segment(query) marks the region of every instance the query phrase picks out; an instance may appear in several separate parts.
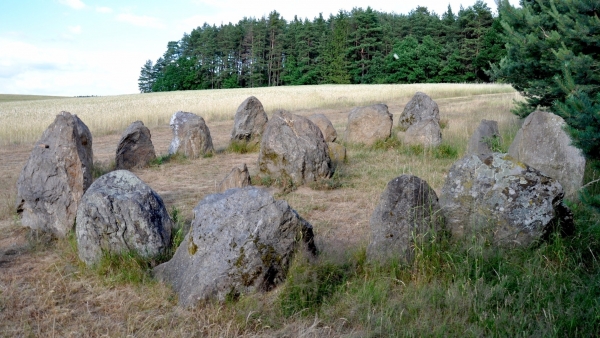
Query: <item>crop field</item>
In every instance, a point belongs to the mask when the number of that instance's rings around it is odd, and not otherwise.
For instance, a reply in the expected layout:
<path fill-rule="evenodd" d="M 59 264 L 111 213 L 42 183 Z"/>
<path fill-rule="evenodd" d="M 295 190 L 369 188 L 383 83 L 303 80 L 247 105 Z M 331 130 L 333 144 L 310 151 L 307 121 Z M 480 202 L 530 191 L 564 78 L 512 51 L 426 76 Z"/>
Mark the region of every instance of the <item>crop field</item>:
<path fill-rule="evenodd" d="M 414 264 L 377 265 L 365 261 L 365 249 L 369 239 L 369 219 L 387 182 L 404 173 L 422 177 L 439 194 L 450 166 L 464 154 L 469 137 L 482 119 L 497 120 L 504 140 L 497 149 L 506 151 L 519 127 L 519 120 L 509 111 L 520 95 L 507 85 L 336 85 L 158 93 L 103 97 L 0 101 L 0 294 L 0 336 L 113 337 L 375 337 L 402 336 L 589 336 L 600 328 L 600 266 L 594 253 L 600 246 L 581 232 L 571 240 L 557 238 L 537 247 L 510 251 L 493 248 L 475 238 L 418 248 Z M 172 135 L 168 124 L 172 114 L 180 110 L 196 113 L 206 119 L 217 152 L 211 157 L 195 159 L 175 158 L 133 172 L 161 196 L 180 226 L 191 223 L 193 206 L 212 192 L 232 167 L 246 162 L 255 185 L 260 185 L 287 202 L 314 227 L 316 243 L 321 253 L 317 261 L 309 263 L 299 257 L 292 263 L 287 282 L 267 294 L 247 295 L 225 303 L 204 303 L 192 308 L 178 307 L 176 294 L 167 286 L 155 281 L 148 271 L 156 264 L 126 256 L 109 258 L 91 270 L 78 260 L 74 238 L 52 240 L 21 227 L 14 209 L 17 179 L 35 142 L 60 110 L 77 114 L 92 132 L 96 176 L 111 169 L 121 132 L 132 122 L 140 119 L 150 128 L 157 155 L 166 155 Z M 301 186 L 291 189 L 257 179 L 257 152 L 237 153 L 228 148 L 235 110 L 251 94 L 261 101 L 268 115 L 279 109 L 306 116 L 321 112 L 331 120 L 342 143 L 348 147 L 348 161 L 339 166 L 333 178 L 324 185 Z M 426 93 L 438 103 L 443 127 L 443 144 L 436 149 L 406 146 L 394 137 L 370 147 L 344 143 L 343 138 L 348 113 L 353 107 L 379 103 L 387 104 L 396 124 L 405 105 L 418 90 Z M 598 222 L 594 215 L 583 212 L 577 203 L 571 203 L 579 228 L 585 229 Z"/>

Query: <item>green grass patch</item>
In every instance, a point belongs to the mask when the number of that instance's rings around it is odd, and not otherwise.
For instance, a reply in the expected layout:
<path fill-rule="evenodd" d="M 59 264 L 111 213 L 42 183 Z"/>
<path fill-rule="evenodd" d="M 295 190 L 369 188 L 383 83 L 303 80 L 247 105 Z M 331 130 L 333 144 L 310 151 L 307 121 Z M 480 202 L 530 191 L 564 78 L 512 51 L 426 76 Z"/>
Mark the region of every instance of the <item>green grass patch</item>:
<path fill-rule="evenodd" d="M 189 159 L 184 155 L 180 153 L 177 153 L 173 154 L 166 154 L 158 156 L 148 164 L 152 167 L 157 167 L 164 164 L 171 163 L 180 164 L 184 164 L 189 162 Z M 212 152 L 211 155 L 209 156 L 204 155 L 206 156 L 204 157 L 212 157 Z"/>
<path fill-rule="evenodd" d="M 226 150 L 227 152 L 240 154 L 253 153 L 258 152 L 260 149 L 260 143 L 254 142 L 249 142 L 236 140 L 232 140 L 229 144 Z"/>

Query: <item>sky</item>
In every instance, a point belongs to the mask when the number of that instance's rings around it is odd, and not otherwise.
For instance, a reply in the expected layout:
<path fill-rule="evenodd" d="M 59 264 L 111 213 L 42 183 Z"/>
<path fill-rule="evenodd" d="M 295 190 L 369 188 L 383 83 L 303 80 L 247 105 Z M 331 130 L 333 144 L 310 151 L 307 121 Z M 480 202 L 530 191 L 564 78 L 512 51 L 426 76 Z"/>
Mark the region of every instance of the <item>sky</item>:
<path fill-rule="evenodd" d="M 329 0 L 278 1 L 268 0 L 179 0 L 175 1 L 135 0 L 126 1 L 120 0 L 0 0 L 0 94 L 58 95 L 63 96 L 112 95 L 131 94 L 139 92 L 137 82 L 141 68 L 147 59 L 155 61 L 163 54 L 169 41 L 179 41 L 184 34 L 205 23 L 218 25 L 231 22 L 235 24 L 244 17 L 263 17 L 275 10 L 288 21 L 296 16 L 310 20 L 322 13 L 325 18 L 342 10 L 350 11 L 353 7 L 371 8 L 388 13 L 407 14 L 418 6 L 428 7 L 429 11 L 442 15 L 450 4 L 453 12 L 458 13 L 461 5 L 465 8 L 474 4 L 476 0 L 422 0 L 415 2 L 380 0 Z M 484 0 L 492 11 L 496 11 L 495 0 Z"/>

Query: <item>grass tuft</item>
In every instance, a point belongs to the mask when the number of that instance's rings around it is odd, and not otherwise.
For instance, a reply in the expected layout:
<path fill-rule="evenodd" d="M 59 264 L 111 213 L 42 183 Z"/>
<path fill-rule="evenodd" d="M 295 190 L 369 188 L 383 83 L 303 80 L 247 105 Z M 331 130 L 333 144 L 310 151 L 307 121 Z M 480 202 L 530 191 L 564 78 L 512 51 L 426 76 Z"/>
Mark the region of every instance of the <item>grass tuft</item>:
<path fill-rule="evenodd" d="M 231 140 L 226 150 L 227 152 L 240 154 L 253 153 L 258 152 L 260 149 L 260 143 L 253 142 L 249 142 L 236 140 Z"/>

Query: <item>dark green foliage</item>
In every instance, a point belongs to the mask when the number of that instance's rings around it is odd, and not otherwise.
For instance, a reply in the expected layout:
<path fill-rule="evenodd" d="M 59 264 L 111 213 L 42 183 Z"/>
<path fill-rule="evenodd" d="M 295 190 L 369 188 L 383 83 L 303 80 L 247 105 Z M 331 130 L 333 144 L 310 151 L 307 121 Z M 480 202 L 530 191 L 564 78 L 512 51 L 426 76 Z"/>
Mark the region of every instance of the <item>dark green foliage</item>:
<path fill-rule="evenodd" d="M 407 15 L 378 12 L 369 7 L 342 11 L 327 18 L 320 15 L 311 20 L 295 18 L 288 23 L 276 10 L 261 18 L 245 18 L 237 23 L 217 26 L 205 24 L 183 35 L 182 40 L 168 42 L 166 51 L 154 64 L 149 59 L 141 70 L 138 84 L 141 92 L 181 90 L 255 87 L 266 86 L 329 84 L 447 82 L 488 81 L 489 62 L 496 63 L 503 54 L 503 44 L 498 35 L 499 23 L 485 3 L 477 0 L 474 5 L 460 10 L 456 16 L 450 7 L 441 17 L 421 5 Z"/>

